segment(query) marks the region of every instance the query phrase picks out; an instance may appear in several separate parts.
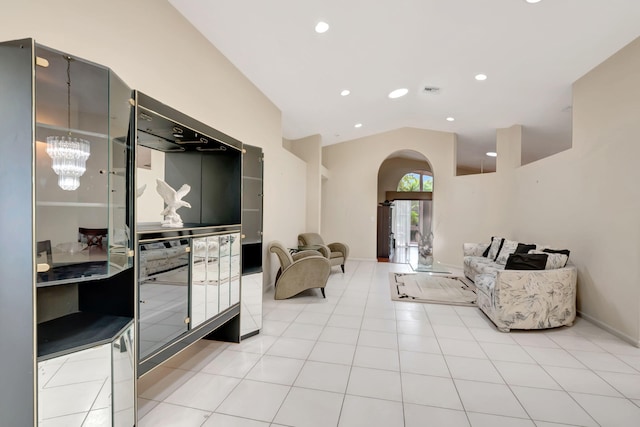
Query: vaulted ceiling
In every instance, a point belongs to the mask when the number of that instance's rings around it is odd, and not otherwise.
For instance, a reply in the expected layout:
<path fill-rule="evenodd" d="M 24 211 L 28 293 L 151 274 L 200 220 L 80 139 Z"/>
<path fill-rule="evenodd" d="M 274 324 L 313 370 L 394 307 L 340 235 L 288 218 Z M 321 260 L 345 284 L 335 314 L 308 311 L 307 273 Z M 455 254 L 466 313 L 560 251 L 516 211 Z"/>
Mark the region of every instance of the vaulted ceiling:
<path fill-rule="evenodd" d="M 320 133 L 324 145 L 334 144 L 406 126 L 457 133 L 458 140 L 458 165 L 489 170 L 496 164 L 484 153 L 495 150 L 495 130 L 517 124 L 523 125 L 523 161 L 527 163 L 571 146 L 572 83 L 628 43 L 640 36 L 640 0 L 542 0 L 534 4 L 523 0 L 256 0 L 168 0 L 182 14 L 282 111 L 283 137 L 292 140 Z M 407 95 L 391 100 L 387 95 L 399 87 L 408 89 Z M 318 34 L 314 29 L 319 21 L 329 23 L 328 31 Z M 475 80 L 477 74 L 486 74 L 486 81 Z M 341 96 L 342 90 L 350 90 L 350 95 Z"/>

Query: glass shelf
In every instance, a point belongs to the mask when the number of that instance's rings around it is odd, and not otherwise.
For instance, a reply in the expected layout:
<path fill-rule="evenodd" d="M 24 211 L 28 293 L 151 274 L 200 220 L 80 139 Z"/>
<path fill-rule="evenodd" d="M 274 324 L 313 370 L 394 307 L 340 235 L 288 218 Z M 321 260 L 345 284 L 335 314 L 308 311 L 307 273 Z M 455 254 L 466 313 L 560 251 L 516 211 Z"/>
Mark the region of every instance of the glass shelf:
<path fill-rule="evenodd" d="M 37 332 L 38 340 L 38 361 L 43 360 L 102 344 L 110 341 L 133 320 L 133 318 L 94 313 L 78 312 L 38 324 Z"/>
<path fill-rule="evenodd" d="M 38 129 L 46 129 L 54 131 L 59 133 L 68 134 L 70 131 L 72 135 L 80 135 L 95 138 L 108 139 L 108 135 L 102 133 L 89 131 L 78 129 L 69 129 L 65 127 L 61 126 L 44 123 L 39 122 L 35 124 Z"/>

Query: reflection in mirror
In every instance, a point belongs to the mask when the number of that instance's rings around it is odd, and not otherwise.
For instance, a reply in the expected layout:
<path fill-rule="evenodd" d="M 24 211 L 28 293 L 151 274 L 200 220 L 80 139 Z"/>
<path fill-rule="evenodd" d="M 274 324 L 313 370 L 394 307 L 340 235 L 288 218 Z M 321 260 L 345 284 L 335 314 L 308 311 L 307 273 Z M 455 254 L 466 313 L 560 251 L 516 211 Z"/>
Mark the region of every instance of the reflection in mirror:
<path fill-rule="evenodd" d="M 240 300 L 240 260 L 241 244 L 240 233 L 230 235 L 230 249 L 231 253 L 230 270 L 230 305 L 237 304 Z"/>
<path fill-rule="evenodd" d="M 111 402 L 111 353 L 109 343 L 100 346 L 71 354 L 38 362 L 38 425 L 54 424 L 69 427 L 87 425 L 111 425 L 111 415 L 112 411 Z"/>
<path fill-rule="evenodd" d="M 194 328 L 218 313 L 218 287 L 219 239 L 218 235 L 209 237 L 195 238 L 192 241 L 192 298 L 191 305 L 192 323 L 191 327 Z"/>
<path fill-rule="evenodd" d="M 263 274 L 262 272 L 242 276 L 242 285 L 241 290 L 242 294 L 241 303 L 241 336 L 259 331 L 262 327 L 262 318 Z"/>
<path fill-rule="evenodd" d="M 140 243 L 139 248 L 139 320 L 139 350 L 138 354 L 140 361 L 158 350 L 178 336 L 187 331 L 189 276 L 189 239 L 175 239 L 170 240 L 146 243 Z"/>
<path fill-rule="evenodd" d="M 231 253 L 232 237 L 236 237 L 233 235 L 224 235 L 220 237 L 220 272 L 218 289 L 219 287 L 219 310 L 222 312 L 230 306 L 230 289 L 231 267 Z"/>
<path fill-rule="evenodd" d="M 131 325 L 119 336 L 114 341 L 112 345 L 113 395 L 113 425 L 116 427 L 130 427 L 135 425 L 135 388 L 134 369 L 135 363 L 133 350 L 135 345 L 134 334 L 135 329 L 132 322 Z"/>

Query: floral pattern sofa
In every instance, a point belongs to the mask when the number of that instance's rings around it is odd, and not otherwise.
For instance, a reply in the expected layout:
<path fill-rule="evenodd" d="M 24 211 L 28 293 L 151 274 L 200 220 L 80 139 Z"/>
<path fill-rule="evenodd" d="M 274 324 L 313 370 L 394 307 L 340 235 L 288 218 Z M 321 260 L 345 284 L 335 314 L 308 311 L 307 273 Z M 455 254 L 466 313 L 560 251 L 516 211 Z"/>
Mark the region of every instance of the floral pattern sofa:
<path fill-rule="evenodd" d="M 473 281 L 477 289 L 477 305 L 501 331 L 507 332 L 513 329 L 541 329 L 572 325 L 576 315 L 577 268 L 568 262 L 569 250 L 554 250 L 536 245 L 526 245 L 503 239 L 501 244 L 495 243 L 499 238 L 493 237 L 491 243 L 465 243 L 463 247 L 465 276 Z M 521 245 L 526 252 L 520 250 Z M 517 248 L 521 253 L 516 253 Z"/>

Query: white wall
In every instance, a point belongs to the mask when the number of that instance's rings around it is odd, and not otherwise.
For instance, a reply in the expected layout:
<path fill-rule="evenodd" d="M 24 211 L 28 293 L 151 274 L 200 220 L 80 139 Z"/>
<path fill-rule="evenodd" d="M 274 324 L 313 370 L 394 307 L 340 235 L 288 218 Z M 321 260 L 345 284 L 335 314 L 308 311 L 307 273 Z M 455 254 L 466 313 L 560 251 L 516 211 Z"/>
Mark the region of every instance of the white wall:
<path fill-rule="evenodd" d="M 130 86 L 245 143 L 263 148 L 265 156 L 264 242 L 277 239 L 289 244 L 295 244 L 298 232 L 304 229 L 304 193 L 306 169 L 299 160 L 282 148 L 281 113 L 264 95 L 166 1 L 142 0 L 130 1 L 64 0 L 53 2 L 24 0 L 3 3 L 0 30 L 0 41 L 32 37 L 39 43 L 109 67 Z M 292 180 L 290 175 L 295 173 L 298 178 Z M 272 269 L 266 265 L 267 274 Z M 267 256 L 272 263 L 276 260 Z"/>

